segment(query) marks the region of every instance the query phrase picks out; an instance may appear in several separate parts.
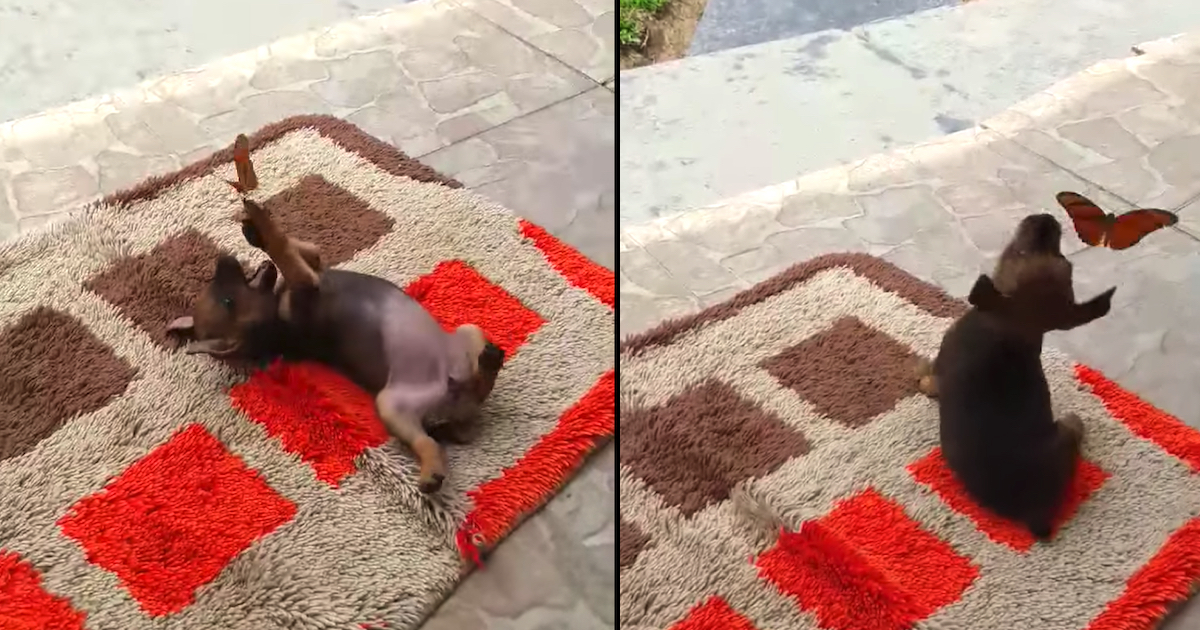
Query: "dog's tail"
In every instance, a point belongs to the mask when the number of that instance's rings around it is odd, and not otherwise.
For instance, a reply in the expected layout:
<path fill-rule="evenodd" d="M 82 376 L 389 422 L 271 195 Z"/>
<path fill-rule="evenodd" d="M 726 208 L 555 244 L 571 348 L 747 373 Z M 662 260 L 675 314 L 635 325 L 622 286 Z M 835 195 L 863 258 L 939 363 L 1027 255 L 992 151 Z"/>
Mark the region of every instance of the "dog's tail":
<path fill-rule="evenodd" d="M 755 495 L 744 482 L 734 487 L 731 492 L 731 499 L 736 513 L 747 528 L 746 532 L 763 545 L 767 545 L 773 542 L 785 527 L 784 520 L 766 501 Z"/>

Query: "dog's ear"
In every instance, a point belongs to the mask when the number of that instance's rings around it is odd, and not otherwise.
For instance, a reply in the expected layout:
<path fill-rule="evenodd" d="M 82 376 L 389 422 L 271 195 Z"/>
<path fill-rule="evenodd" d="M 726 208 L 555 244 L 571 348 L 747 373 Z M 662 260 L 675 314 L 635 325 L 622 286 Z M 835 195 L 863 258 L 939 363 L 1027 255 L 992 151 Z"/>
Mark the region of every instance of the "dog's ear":
<path fill-rule="evenodd" d="M 1053 328 L 1057 330 L 1069 330 L 1091 322 L 1108 314 L 1111 309 L 1111 301 L 1117 287 L 1113 287 L 1088 301 L 1081 304 L 1075 304 L 1064 317 L 1062 322 Z"/>
<path fill-rule="evenodd" d="M 227 286 L 231 284 L 239 283 L 243 284 L 246 282 L 243 269 L 239 261 L 233 256 L 227 254 L 223 254 L 217 257 L 216 266 L 213 277 L 213 283 L 219 285 Z"/>
<path fill-rule="evenodd" d="M 273 293 L 278 275 L 277 268 L 269 261 L 264 261 L 259 267 L 249 282 L 250 288 L 264 293 Z"/>
<path fill-rule="evenodd" d="M 991 278 L 982 273 L 977 279 L 968 296 L 969 304 L 981 311 L 1000 313 L 1008 310 L 1009 299 L 998 290 Z"/>
<path fill-rule="evenodd" d="M 176 334 L 183 335 L 190 334 L 194 328 L 194 320 L 192 316 L 183 316 L 177 318 L 168 324 L 166 330 L 168 334 Z"/>
<path fill-rule="evenodd" d="M 265 246 L 261 235 L 256 226 L 247 218 L 241 220 L 241 223 L 243 236 L 248 244 L 258 249 L 265 251 Z"/>

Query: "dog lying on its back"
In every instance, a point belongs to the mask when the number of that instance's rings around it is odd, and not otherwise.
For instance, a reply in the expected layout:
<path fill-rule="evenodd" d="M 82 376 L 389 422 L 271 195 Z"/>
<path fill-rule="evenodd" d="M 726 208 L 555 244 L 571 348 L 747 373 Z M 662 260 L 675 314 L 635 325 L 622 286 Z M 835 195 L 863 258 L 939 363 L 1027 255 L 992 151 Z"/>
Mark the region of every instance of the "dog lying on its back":
<path fill-rule="evenodd" d="M 503 351 L 488 341 L 479 327 L 467 324 L 448 334 L 424 308 L 397 286 L 381 278 L 337 269 L 322 269 L 318 247 L 287 236 L 265 208 L 245 198 L 242 230 L 249 244 L 265 251 L 269 257 L 248 280 L 236 257 L 220 255 L 211 283 L 195 303 L 192 314 L 172 321 L 167 330 L 193 337 L 187 352 L 209 354 L 217 357 L 259 360 L 279 356 L 294 359 L 312 359 L 329 365 L 375 396 L 377 412 L 388 431 L 412 449 L 420 465 L 419 489 L 427 494 L 439 490 L 447 473 L 441 447 L 433 436 L 452 442 L 469 439 L 480 408 L 491 392 L 504 359 Z M 255 183 L 247 146 L 243 146 L 238 161 L 239 191 L 252 190 Z M 244 137 L 238 137 L 239 146 L 248 144 Z"/>
<path fill-rule="evenodd" d="M 1040 362 L 1044 333 L 1054 330 L 1070 330 L 1108 314 L 1115 287 L 1082 304 L 1076 304 L 1072 283 L 1072 263 L 1060 252 L 1061 226 L 1051 214 L 1026 216 L 1002 254 L 992 278 L 981 274 L 967 298 L 972 308 L 947 330 L 934 363 L 923 365 L 919 389 L 939 400 L 941 449 L 949 467 L 977 503 L 1006 518 L 1025 524 L 1038 539 L 1047 539 L 1066 488 L 1073 475 L 1083 437 L 1082 421 L 1072 413 L 1056 421 L 1052 413 L 1050 391 Z"/>

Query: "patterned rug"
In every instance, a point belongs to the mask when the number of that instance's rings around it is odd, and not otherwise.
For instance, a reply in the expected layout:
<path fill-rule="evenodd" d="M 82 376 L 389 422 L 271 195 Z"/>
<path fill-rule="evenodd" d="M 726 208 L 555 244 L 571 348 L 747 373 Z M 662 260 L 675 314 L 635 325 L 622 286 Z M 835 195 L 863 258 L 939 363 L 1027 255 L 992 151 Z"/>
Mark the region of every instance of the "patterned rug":
<path fill-rule="evenodd" d="M 449 475 L 441 492 L 428 498 L 416 489 L 416 468 L 407 451 L 387 440 L 367 394 L 317 365 L 276 365 L 248 376 L 202 355 L 185 355 L 165 334 L 166 323 L 185 312 L 212 274 L 218 249 L 238 254 L 249 267 L 264 257 L 246 244 L 234 217 L 242 204 L 226 180 L 235 178 L 231 151 L 109 198 L 67 222 L 0 247 L 0 627 L 50 629 L 413 628 L 451 591 L 473 562 L 548 498 L 614 429 L 614 276 L 542 231 L 342 121 L 302 116 L 269 126 L 250 137 L 260 189 L 255 192 L 291 234 L 320 245 L 324 262 L 386 278 L 405 288 L 447 327 L 476 322 L 508 355 L 487 407 L 481 435 L 470 445 L 448 447 Z"/>
<path fill-rule="evenodd" d="M 936 403 L 917 393 L 912 367 L 918 357 L 934 357 L 943 332 L 965 306 L 884 261 L 859 253 L 814 258 L 694 316 L 670 322 L 622 342 L 620 358 L 620 617 L 622 627 L 682 630 L 873 630 L 932 629 L 1147 630 L 1190 593 L 1200 573 L 1200 433 L 1136 398 L 1096 372 L 1048 348 L 1043 357 L 1057 410 L 1077 410 L 1086 424 L 1084 456 L 1053 542 L 1036 544 L 1024 530 L 982 511 L 966 498 L 939 457 Z"/>

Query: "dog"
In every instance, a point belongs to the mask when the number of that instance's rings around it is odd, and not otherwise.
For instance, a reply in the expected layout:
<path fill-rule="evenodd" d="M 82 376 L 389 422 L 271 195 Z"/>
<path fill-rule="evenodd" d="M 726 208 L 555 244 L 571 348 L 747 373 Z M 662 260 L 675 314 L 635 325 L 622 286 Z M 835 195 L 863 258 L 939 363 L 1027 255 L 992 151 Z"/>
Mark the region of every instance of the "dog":
<path fill-rule="evenodd" d="M 1108 314 L 1115 286 L 1082 304 L 1076 303 L 1072 283 L 1073 265 L 1061 252 L 1062 227 L 1051 214 L 1025 216 L 1001 255 L 992 277 L 980 275 L 967 298 L 971 308 L 947 330 L 935 360 L 918 365 L 919 390 L 938 400 L 941 450 L 950 469 L 976 503 L 999 515 L 1023 524 L 1038 540 L 1049 540 L 1065 490 L 1072 479 L 1083 441 L 1083 423 L 1075 413 L 1056 420 L 1052 412 L 1050 390 L 1040 361 L 1044 335 L 1051 330 L 1072 330 Z"/>
<path fill-rule="evenodd" d="M 222 358 L 260 361 L 278 357 L 294 360 L 314 360 L 334 368 L 375 397 L 376 409 L 386 429 L 414 452 L 419 464 L 418 490 L 427 494 L 439 491 L 448 472 L 440 441 L 463 442 L 472 438 L 481 407 L 491 392 L 504 359 L 504 351 L 489 341 L 478 326 L 464 325 L 449 333 L 417 302 L 396 285 L 377 277 L 343 270 L 322 268 L 319 247 L 287 236 L 264 207 L 243 196 L 242 230 L 247 242 L 269 256 L 248 278 L 236 257 L 220 254 L 211 281 L 195 302 L 191 313 L 169 323 L 168 332 L 192 338 L 185 351 Z M 249 164 L 248 143 L 242 135 L 235 145 L 239 192 L 246 193 L 258 183 Z"/>

